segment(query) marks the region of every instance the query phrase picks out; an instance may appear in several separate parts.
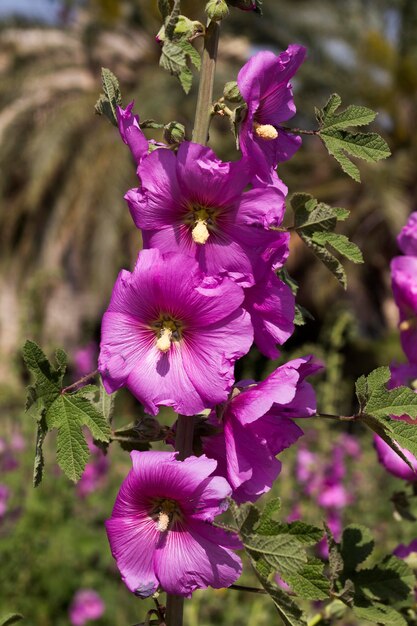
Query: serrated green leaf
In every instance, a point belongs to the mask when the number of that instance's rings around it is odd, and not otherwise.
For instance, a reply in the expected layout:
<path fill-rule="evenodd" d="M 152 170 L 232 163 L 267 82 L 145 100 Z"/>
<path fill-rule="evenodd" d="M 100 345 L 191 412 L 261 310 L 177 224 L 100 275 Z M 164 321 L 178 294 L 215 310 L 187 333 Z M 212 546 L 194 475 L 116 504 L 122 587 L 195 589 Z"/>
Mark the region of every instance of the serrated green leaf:
<path fill-rule="evenodd" d="M 191 88 L 192 80 L 192 74 L 187 65 L 187 60 L 189 60 L 199 69 L 201 62 L 200 56 L 193 46 L 186 40 L 171 41 L 167 40 L 163 44 L 160 62 L 161 66 L 179 79 L 184 90 L 187 94 Z"/>
<path fill-rule="evenodd" d="M 28 399 L 26 407 L 30 408 L 37 400 L 39 403 L 38 410 L 43 406 L 46 410 L 51 405 L 60 392 L 66 368 L 62 353 L 59 354 L 61 359 L 56 369 L 52 366 L 44 353 L 38 345 L 34 341 L 27 340 L 22 351 L 24 361 L 28 369 L 34 377 L 35 381 L 34 385 L 30 387 Z"/>
<path fill-rule="evenodd" d="M 407 622 L 400 613 L 393 608 L 380 603 L 368 602 L 362 598 L 360 600 L 356 600 L 352 609 L 356 617 L 362 620 L 366 620 L 372 623 L 387 626 L 407 626 Z"/>
<path fill-rule="evenodd" d="M 333 94 L 325 106 L 322 110 L 316 110 L 316 116 L 321 128 L 326 130 L 331 129 L 335 130 L 344 129 L 351 127 L 355 127 L 369 124 L 375 119 L 376 113 L 367 107 L 354 105 L 350 105 L 342 112 L 336 113 L 341 103 L 341 97 L 337 94 Z"/>
<path fill-rule="evenodd" d="M 300 235 L 302 239 L 310 249 L 323 263 L 333 274 L 346 290 L 347 285 L 347 279 L 345 271 L 339 260 L 335 257 L 324 247 L 315 243 L 311 238 L 303 233 Z"/>
<path fill-rule="evenodd" d="M 273 515 L 278 512 L 281 508 L 281 498 L 274 498 L 268 501 L 259 517 L 259 521 L 257 524 L 255 529 L 257 533 L 262 534 L 270 534 L 271 530 L 273 531 L 273 527 L 272 525 L 276 523 L 272 518 Z"/>
<path fill-rule="evenodd" d="M 319 132 L 320 137 L 324 143 L 329 153 L 337 159 L 343 170 L 355 180 L 360 182 L 360 174 L 358 168 L 349 159 L 347 155 L 359 158 L 368 162 L 376 162 L 382 159 L 389 157 L 391 153 L 387 144 L 383 138 L 376 133 L 354 133 L 343 130 L 324 130 Z"/>
<path fill-rule="evenodd" d="M 265 590 L 273 601 L 280 617 L 285 626 L 307 626 L 307 620 L 303 611 L 289 595 L 281 589 L 269 581 L 258 572 L 258 577 Z"/>
<path fill-rule="evenodd" d="M 177 23 L 180 16 L 180 0 L 175 0 L 171 11 L 168 17 L 165 22 L 165 33 L 168 39 L 172 39 L 175 29 Z"/>
<path fill-rule="evenodd" d="M 406 563 L 402 560 L 389 554 L 381 563 L 370 569 L 362 569 L 356 574 L 355 581 L 362 593 L 371 599 L 393 602 L 406 600 L 413 590 L 416 581 L 413 573 Z"/>
<path fill-rule="evenodd" d="M 293 592 L 302 598 L 308 600 L 327 600 L 330 595 L 330 584 L 323 572 L 323 562 L 317 559 L 310 559 L 299 572 L 288 574 L 286 581 L 290 586 Z"/>
<path fill-rule="evenodd" d="M 121 105 L 122 101 L 121 93 L 118 78 L 107 68 L 102 67 L 101 72 L 102 85 L 104 94 L 100 96 L 95 106 L 95 109 L 98 114 L 103 114 L 107 116 L 109 120 L 114 126 L 118 127 L 116 109 L 117 105 Z"/>
<path fill-rule="evenodd" d="M 358 525 L 349 525 L 344 529 L 341 544 L 340 551 L 344 566 L 344 571 L 345 575 L 349 575 L 353 571 L 369 557 L 374 548 L 374 543 L 370 531 L 365 527 Z"/>
<path fill-rule="evenodd" d="M 284 579 L 295 571 L 300 571 L 307 561 L 306 553 L 302 545 L 295 539 L 289 535 L 253 535 L 244 536 L 243 543 L 244 547 L 255 560 L 261 560 L 269 565 L 271 570 L 276 570 Z"/>
<path fill-rule="evenodd" d="M 295 225 L 296 230 L 302 229 L 310 234 L 317 231 L 329 231 L 334 229 L 337 221 L 343 221 L 349 216 L 350 212 L 346 209 L 339 207 L 332 207 L 324 203 L 320 202 L 309 194 L 303 193 L 297 193 L 292 196 L 290 201 L 294 214 Z"/>
<path fill-rule="evenodd" d="M 99 390 L 98 410 L 104 417 L 104 418 L 109 425 L 111 425 L 113 416 L 114 404 L 116 393 L 108 394 L 105 389 L 101 378 L 100 377 Z"/>
<path fill-rule="evenodd" d="M 361 251 L 357 245 L 351 241 L 344 235 L 332 232 L 315 232 L 312 238 L 315 243 L 324 247 L 328 245 L 332 246 L 338 253 L 354 263 L 363 263 L 363 256 Z"/>
<path fill-rule="evenodd" d="M 24 619 L 23 615 L 17 613 L 13 613 L 7 615 L 0 618 L 0 626 L 10 626 Z"/>
<path fill-rule="evenodd" d="M 33 486 L 36 487 L 41 483 L 43 476 L 44 462 L 43 449 L 43 445 L 47 432 L 47 428 L 43 417 L 38 423 L 37 428 L 36 442 L 35 451 L 35 457 L 33 475 Z"/>
<path fill-rule="evenodd" d="M 355 383 L 355 387 L 356 395 L 358 400 L 360 411 L 362 412 L 368 400 L 368 392 L 367 381 L 366 376 L 362 375 Z"/>

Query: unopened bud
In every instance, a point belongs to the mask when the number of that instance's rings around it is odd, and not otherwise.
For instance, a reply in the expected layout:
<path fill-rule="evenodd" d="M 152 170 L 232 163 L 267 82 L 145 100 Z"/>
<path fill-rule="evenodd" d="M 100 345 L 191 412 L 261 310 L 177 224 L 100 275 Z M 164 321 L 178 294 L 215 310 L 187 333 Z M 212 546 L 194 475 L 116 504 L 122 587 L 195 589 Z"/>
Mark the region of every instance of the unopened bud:
<path fill-rule="evenodd" d="M 243 99 L 236 81 L 229 81 L 224 85 L 223 95 L 226 100 L 230 102 L 237 103 L 242 103 Z"/>
<path fill-rule="evenodd" d="M 164 126 L 164 137 L 165 141 L 169 144 L 176 144 L 182 142 L 185 138 L 185 128 L 183 124 L 174 121 L 169 123 Z"/>
<path fill-rule="evenodd" d="M 209 18 L 215 21 L 219 21 L 228 16 L 229 10 L 228 6 L 225 0 L 209 0 L 206 5 L 206 11 Z"/>
<path fill-rule="evenodd" d="M 227 1 L 229 5 L 242 10 L 247 11 L 253 11 L 260 12 L 260 3 L 255 0 L 227 0 Z"/>

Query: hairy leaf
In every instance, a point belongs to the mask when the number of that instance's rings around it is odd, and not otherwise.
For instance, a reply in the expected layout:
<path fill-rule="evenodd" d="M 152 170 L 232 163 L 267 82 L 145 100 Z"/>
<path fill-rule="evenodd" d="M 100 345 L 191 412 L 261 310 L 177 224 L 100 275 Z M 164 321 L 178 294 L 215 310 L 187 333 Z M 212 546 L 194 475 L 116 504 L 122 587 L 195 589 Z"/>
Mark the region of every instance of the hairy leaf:
<path fill-rule="evenodd" d="M 22 620 L 23 618 L 24 620 L 23 615 L 15 613 L 11 614 L 9 614 L 0 618 L 0 626 L 10 626 Z"/>
<path fill-rule="evenodd" d="M 404 561 L 394 556 L 390 555 L 383 559 L 383 561 L 371 569 L 363 569 L 357 573 L 355 580 L 361 591 L 361 593 L 372 599 L 391 602 L 406 600 L 415 584 L 415 577 L 412 571 Z"/>
<path fill-rule="evenodd" d="M 317 559 L 310 559 L 302 568 L 301 570 L 294 573 L 290 573 L 286 579 L 292 590 L 300 597 L 307 600 L 325 600 L 329 598 L 330 592 L 330 584 L 328 579 L 323 573 L 323 562 Z"/>
<path fill-rule="evenodd" d="M 356 569 L 361 564 L 365 561 L 372 552 L 374 548 L 374 543 L 370 531 L 365 527 L 358 525 L 348 525 L 343 532 L 341 546 L 341 556 L 343 560 L 345 574 L 348 574 Z"/>
<path fill-rule="evenodd" d="M 366 620 L 372 623 L 387 626 L 407 626 L 407 622 L 401 614 L 393 608 L 377 602 L 372 602 L 367 601 L 363 598 L 356 600 L 352 608 L 356 617 L 362 620 Z"/>
<path fill-rule="evenodd" d="M 258 577 L 262 585 L 273 601 L 280 617 L 285 626 L 307 626 L 307 620 L 305 614 L 295 601 L 285 592 L 276 585 L 272 583 L 258 572 L 257 573 Z"/>
<path fill-rule="evenodd" d="M 359 168 L 348 157 L 356 157 L 371 162 L 376 162 L 390 156 L 390 150 L 384 139 L 376 133 L 363 133 L 353 132 L 345 129 L 365 125 L 373 121 L 376 115 L 372 110 L 362 106 L 350 105 L 343 111 L 337 112 L 341 104 L 341 97 L 337 94 L 333 94 L 323 109 L 316 109 L 316 117 L 319 124 L 318 134 L 328 151 L 339 163 L 344 171 L 355 180 L 359 182 L 360 178 Z"/>
<path fill-rule="evenodd" d="M 192 74 L 187 63 L 189 61 L 199 70 L 201 63 L 201 57 L 191 43 L 185 40 L 172 41 L 166 40 L 163 45 L 160 61 L 160 65 L 165 69 L 178 78 L 185 92 L 188 93 L 191 87 L 192 81 Z"/>
<path fill-rule="evenodd" d="M 100 95 L 95 107 L 96 114 L 105 115 L 114 126 L 118 126 L 116 109 L 117 105 L 121 105 L 122 101 L 121 93 L 118 79 L 116 77 L 108 68 L 103 67 L 101 71 L 102 85 L 104 93 Z"/>

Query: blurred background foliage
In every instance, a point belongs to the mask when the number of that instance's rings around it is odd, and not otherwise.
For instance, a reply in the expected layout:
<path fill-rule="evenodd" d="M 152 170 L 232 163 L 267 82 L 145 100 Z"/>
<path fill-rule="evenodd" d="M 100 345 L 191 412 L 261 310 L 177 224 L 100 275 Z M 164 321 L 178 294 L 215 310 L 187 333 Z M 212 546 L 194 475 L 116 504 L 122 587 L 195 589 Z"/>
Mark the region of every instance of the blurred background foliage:
<path fill-rule="evenodd" d="M 117 450 L 111 453 L 113 473 L 103 489 L 82 502 L 74 497 L 74 488 L 52 472 L 38 492 L 29 486 L 34 430 L 22 414 L 24 380 L 19 349 L 27 336 L 37 341 L 48 351 L 59 344 L 71 353 L 99 337 L 100 320 L 120 267 L 131 268 L 140 246 L 140 233 L 134 228 L 122 195 L 135 184 L 135 173 L 129 152 L 107 120 L 94 116 L 94 104 L 100 91 L 100 67 L 109 67 L 120 79 L 125 106 L 133 97 L 141 118 L 183 122 L 190 138 L 198 83 L 197 76 L 188 99 L 174 79 L 158 68 L 160 49 L 154 37 L 161 24 L 156 0 L 37 0 L 19 12 L 0 8 L 0 421 L 6 439 L 18 428 L 28 441 L 17 470 L 4 477 L 12 492 L 8 516 L 0 522 L 0 611 L 21 610 L 31 624 L 43 626 L 68 624 L 67 610 L 73 594 L 80 587 L 95 587 L 106 600 L 107 611 L 98 624 L 124 626 L 140 619 L 144 605 L 127 593 L 117 575 L 106 543 L 103 524 L 129 460 Z M 300 284 L 299 300 L 316 318 L 297 330 L 283 352 L 283 359 L 311 351 L 326 362 L 327 370 L 317 383 L 321 411 L 350 412 L 354 379 L 393 359 L 402 360 L 396 327 L 397 313 L 390 290 L 389 260 L 397 253 L 395 238 L 410 212 L 417 209 L 417 3 L 413 0 L 264 0 L 264 18 L 232 9 L 222 28 L 215 94 L 220 97 L 224 82 L 232 80 L 251 53 L 265 47 L 278 52 L 294 41 L 308 46 L 308 59 L 293 82 L 298 112 L 293 125 L 314 129 L 314 106 L 321 107 L 333 91 L 341 94 L 344 104 L 363 104 L 380 112 L 374 126 L 387 140 L 394 156 L 378 165 L 360 164 L 363 184 L 359 185 L 344 175 L 315 138 L 306 137 L 301 150 L 278 171 L 292 192 L 305 190 L 326 202 L 353 211 L 343 230 L 362 248 L 366 264 L 347 267 L 349 287 L 346 293 L 295 236 L 287 269 Z M 399 539 L 412 539 L 414 523 L 394 523 L 393 510 L 386 496 L 402 487 L 376 464 L 369 435 L 358 432 L 364 447 L 355 505 L 346 510 L 346 520 L 368 524 L 391 550 Z M 265 599 L 211 591 L 199 593 L 187 609 L 189 626 L 211 624 L 270 624 L 275 614 Z M 211 129 L 211 145 L 222 158 L 238 159 L 227 122 L 216 118 Z M 276 367 L 253 350 L 239 366 L 241 376 L 263 376 Z M 315 423 L 311 446 L 328 458 L 331 441 L 341 427 Z M 293 457 L 290 452 L 283 476 L 275 491 L 289 497 L 296 488 Z M 118 405 L 120 422 L 129 421 L 138 408 L 123 393 Z M 182 0 L 183 13 L 201 21 L 204 2 Z M 313 522 L 320 524 L 320 511 L 308 506 Z M 34 5 L 42 5 L 42 18 L 34 16 Z M 376 503 L 370 511 L 369 500 L 372 494 Z M 149 131 L 149 137 L 160 138 L 157 132 Z"/>

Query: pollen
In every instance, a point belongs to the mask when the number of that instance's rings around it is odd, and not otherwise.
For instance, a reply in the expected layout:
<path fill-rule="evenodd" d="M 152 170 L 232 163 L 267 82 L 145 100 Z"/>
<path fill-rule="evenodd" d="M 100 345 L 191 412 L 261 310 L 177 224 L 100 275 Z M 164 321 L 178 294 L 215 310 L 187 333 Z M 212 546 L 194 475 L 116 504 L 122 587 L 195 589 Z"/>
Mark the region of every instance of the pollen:
<path fill-rule="evenodd" d="M 163 532 L 167 531 L 171 520 L 169 514 L 163 511 L 161 511 L 158 518 L 157 525 L 157 529 L 159 532 Z"/>
<path fill-rule="evenodd" d="M 162 330 L 161 334 L 156 343 L 158 349 L 163 352 L 167 352 L 170 349 L 171 345 L 171 340 L 173 332 L 170 328 L 165 326 Z"/>
<path fill-rule="evenodd" d="M 402 333 L 403 332 L 414 329 L 417 327 L 417 318 L 411 318 L 401 322 L 399 325 L 399 329 Z"/>
<path fill-rule="evenodd" d="M 260 124 L 255 122 L 253 126 L 255 132 L 258 137 L 264 140 L 269 141 L 276 139 L 278 136 L 278 132 L 275 127 L 269 124 Z"/>
<path fill-rule="evenodd" d="M 201 245 L 205 244 L 208 239 L 210 235 L 209 229 L 208 229 L 206 220 L 197 219 L 194 227 L 192 230 L 192 238 L 194 242 Z"/>

